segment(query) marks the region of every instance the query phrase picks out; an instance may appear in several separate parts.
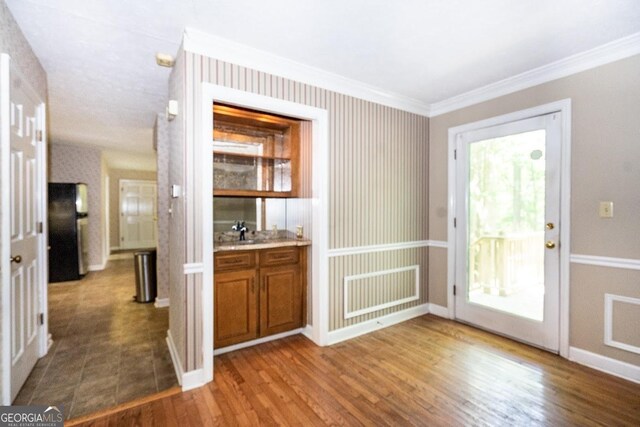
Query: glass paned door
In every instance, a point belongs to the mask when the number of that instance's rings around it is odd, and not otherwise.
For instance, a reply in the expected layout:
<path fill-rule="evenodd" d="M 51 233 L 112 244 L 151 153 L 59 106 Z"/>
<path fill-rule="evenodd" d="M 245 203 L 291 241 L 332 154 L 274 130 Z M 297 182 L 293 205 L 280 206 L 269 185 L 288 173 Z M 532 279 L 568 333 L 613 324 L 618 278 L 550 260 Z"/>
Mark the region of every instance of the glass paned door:
<path fill-rule="evenodd" d="M 456 317 L 488 329 L 553 350 L 558 350 L 559 257 L 558 253 L 559 217 L 560 119 L 557 113 L 459 134 L 457 145 L 457 175 L 460 182 L 457 189 L 456 272 Z"/>

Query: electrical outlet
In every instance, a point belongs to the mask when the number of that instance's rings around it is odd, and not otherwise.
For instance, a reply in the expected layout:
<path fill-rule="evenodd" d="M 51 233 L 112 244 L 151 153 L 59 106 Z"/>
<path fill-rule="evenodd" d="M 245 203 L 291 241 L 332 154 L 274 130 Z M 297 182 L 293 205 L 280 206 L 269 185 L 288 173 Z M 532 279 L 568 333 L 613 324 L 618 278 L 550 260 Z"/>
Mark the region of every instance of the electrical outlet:
<path fill-rule="evenodd" d="M 601 201 L 599 207 L 599 214 L 600 218 L 612 218 L 613 216 L 613 202 L 611 201 Z"/>

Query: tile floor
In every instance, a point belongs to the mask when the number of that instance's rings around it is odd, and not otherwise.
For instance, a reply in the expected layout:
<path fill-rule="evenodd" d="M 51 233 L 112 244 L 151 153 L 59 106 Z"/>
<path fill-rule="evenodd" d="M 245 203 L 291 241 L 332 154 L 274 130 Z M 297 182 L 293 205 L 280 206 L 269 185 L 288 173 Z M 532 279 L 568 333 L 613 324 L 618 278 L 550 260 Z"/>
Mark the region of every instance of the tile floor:
<path fill-rule="evenodd" d="M 135 281 L 132 260 L 110 261 L 105 271 L 89 273 L 82 281 L 49 284 L 49 329 L 54 342 L 48 354 L 39 361 L 15 400 L 14 405 L 38 404 L 49 405 L 63 404 L 66 418 L 74 418 L 83 415 L 178 385 L 165 338 L 168 327 L 168 308 L 157 309 L 152 303 L 144 304 L 134 303 L 132 298 L 135 293 Z"/>

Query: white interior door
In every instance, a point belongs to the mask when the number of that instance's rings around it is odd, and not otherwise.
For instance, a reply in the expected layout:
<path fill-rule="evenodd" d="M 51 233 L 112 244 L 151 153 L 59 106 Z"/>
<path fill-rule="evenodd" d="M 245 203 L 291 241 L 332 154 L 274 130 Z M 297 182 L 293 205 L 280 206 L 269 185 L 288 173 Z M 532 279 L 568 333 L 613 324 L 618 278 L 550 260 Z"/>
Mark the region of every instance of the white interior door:
<path fill-rule="evenodd" d="M 456 318 L 505 335 L 554 351 L 559 349 L 559 274 L 561 118 L 559 112 L 458 134 L 456 142 L 456 255 L 455 308 Z"/>
<path fill-rule="evenodd" d="M 40 181 L 44 167 L 42 157 L 39 153 L 42 136 L 42 127 L 40 110 L 42 104 L 25 80 L 11 66 L 9 84 L 3 83 L 3 104 L 7 99 L 5 90 L 7 85 L 9 90 L 8 104 L 3 105 L 3 145 L 6 144 L 6 127 L 9 131 L 9 149 L 7 153 L 3 147 L 4 156 L 8 157 L 8 186 L 3 185 L 3 191 L 8 190 L 8 207 L 4 198 L 2 210 L 9 213 L 8 235 L 9 245 L 9 275 L 8 280 L 10 349 L 2 348 L 3 352 L 8 351 L 10 364 L 10 397 L 11 401 L 15 398 L 35 364 L 39 356 L 39 335 L 41 331 L 38 320 L 40 309 L 40 289 L 43 265 L 39 250 L 42 246 L 42 214 L 39 201 L 42 193 Z M 3 74 L 10 59 L 3 55 Z M 3 239 L 7 230 L 3 229 Z M 3 161 L 3 169 L 7 163 Z"/>
<path fill-rule="evenodd" d="M 155 181 L 120 180 L 120 247 L 123 249 L 132 249 L 156 247 L 157 243 L 156 217 L 157 185 Z"/>

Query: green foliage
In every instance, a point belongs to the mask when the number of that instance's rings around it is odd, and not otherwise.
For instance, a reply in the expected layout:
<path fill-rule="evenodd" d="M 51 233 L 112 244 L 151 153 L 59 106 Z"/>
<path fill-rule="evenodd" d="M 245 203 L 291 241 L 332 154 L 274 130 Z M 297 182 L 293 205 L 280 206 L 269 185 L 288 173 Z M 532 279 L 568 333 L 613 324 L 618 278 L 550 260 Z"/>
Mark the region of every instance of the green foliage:
<path fill-rule="evenodd" d="M 545 204 L 545 130 L 538 130 L 519 134 L 470 143 L 469 154 L 469 243 L 473 244 L 479 238 L 491 236 L 505 236 L 544 230 Z"/>

